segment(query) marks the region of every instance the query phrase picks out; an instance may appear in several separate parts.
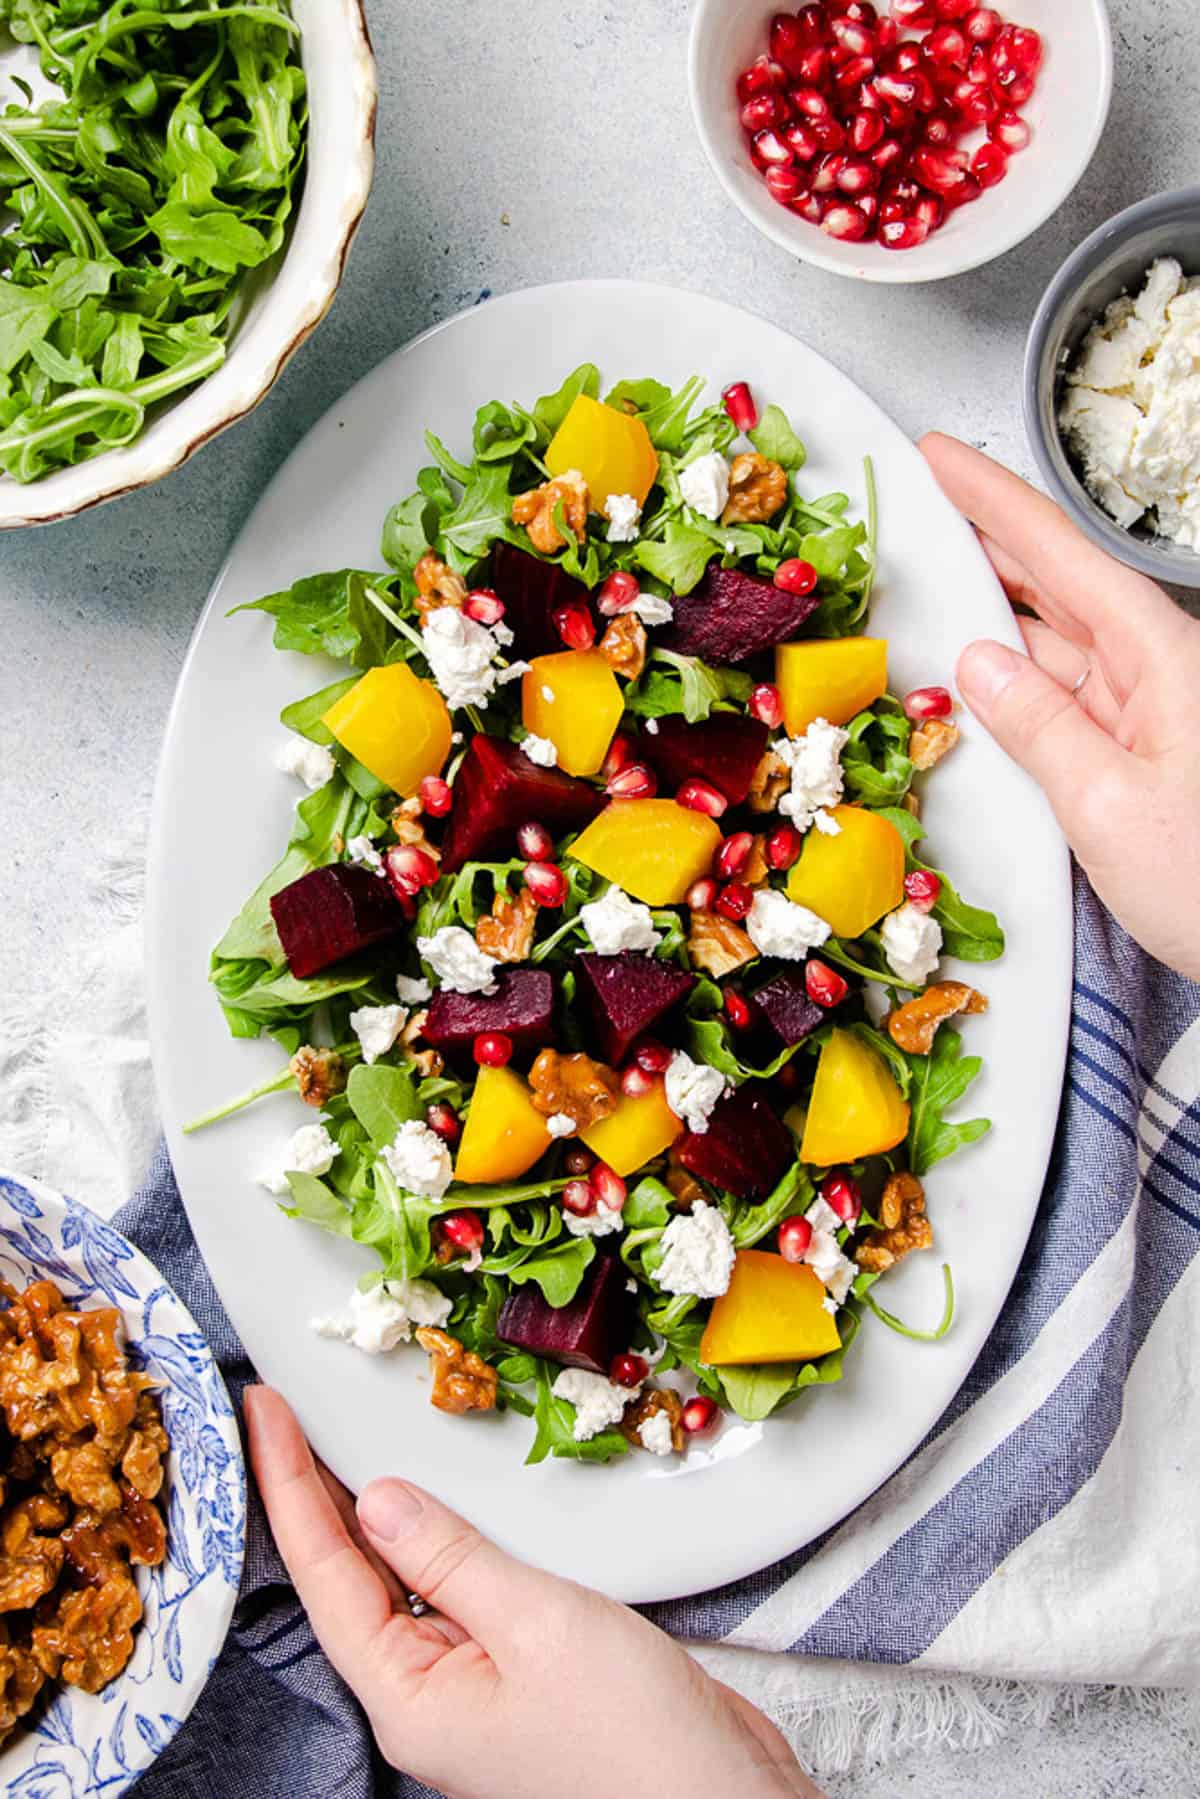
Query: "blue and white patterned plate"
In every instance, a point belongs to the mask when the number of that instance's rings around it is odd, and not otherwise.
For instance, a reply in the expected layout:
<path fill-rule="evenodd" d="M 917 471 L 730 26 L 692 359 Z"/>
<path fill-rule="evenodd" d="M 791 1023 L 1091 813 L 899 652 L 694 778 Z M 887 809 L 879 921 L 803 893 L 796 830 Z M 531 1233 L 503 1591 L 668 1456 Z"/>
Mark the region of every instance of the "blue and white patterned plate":
<path fill-rule="evenodd" d="M 137 1571 L 145 1611 L 130 1662 L 122 1674 L 97 1696 L 62 1686 L 29 1728 L 20 1727 L 0 1753 L 0 1788 L 8 1799 L 117 1799 L 167 1746 L 194 1704 L 224 1643 L 238 1589 L 244 1549 L 246 1506 L 245 1470 L 233 1406 L 207 1344 L 185 1307 L 139 1250 L 85 1207 L 40 1185 L 0 1174 L 0 1275 L 17 1287 L 37 1278 L 53 1278 L 71 1303 L 117 1306 L 123 1316 L 131 1358 L 162 1382 L 161 1403 L 172 1446 L 167 1465 L 167 1556 L 160 1568 Z"/>

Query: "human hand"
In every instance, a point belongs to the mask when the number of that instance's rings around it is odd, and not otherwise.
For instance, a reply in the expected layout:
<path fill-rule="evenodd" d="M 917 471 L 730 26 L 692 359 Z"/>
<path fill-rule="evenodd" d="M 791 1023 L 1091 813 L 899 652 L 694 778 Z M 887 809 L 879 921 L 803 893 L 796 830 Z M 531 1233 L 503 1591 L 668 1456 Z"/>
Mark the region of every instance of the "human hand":
<path fill-rule="evenodd" d="M 551 1793 L 586 1799 L 653 1791 L 658 1799 L 695 1799 L 699 1793 L 736 1794 L 741 1799 L 821 1799 L 776 1729 L 746 1701 L 706 1675 L 678 1645 L 627 1608 L 507 1556 L 431 1496 L 399 1479 L 375 1480 L 354 1503 L 315 1462 L 289 1406 L 268 1387 L 249 1387 L 244 1395 L 251 1459 L 276 1542 L 323 1649 L 364 1708 L 387 1761 L 457 1799 L 543 1799 Z M 414 1619 L 404 1603 L 406 1592 L 417 1592 L 434 1610 Z"/>
<path fill-rule="evenodd" d="M 1196 724 L 1200 678 L 1200 624 L 1185 615 L 1159 587 L 1094 546 L 1054 503 L 987 457 L 952 438 L 931 433 L 919 445 L 948 498 L 972 523 L 1011 601 L 1036 614 L 1019 620 L 1029 657 L 989 640 L 971 644 L 960 659 L 956 678 L 965 702 L 1006 751 L 1040 783 L 1096 893 L 1143 948 L 1191 979 L 1200 979 L 1200 931 L 1194 898 L 1200 886 L 1200 768 Z"/>

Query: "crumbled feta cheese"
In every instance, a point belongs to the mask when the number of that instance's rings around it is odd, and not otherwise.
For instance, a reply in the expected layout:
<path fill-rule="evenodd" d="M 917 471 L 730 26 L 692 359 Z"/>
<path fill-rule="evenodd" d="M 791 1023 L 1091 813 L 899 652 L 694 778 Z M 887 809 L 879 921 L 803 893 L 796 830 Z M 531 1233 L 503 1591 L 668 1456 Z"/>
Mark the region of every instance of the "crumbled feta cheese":
<path fill-rule="evenodd" d="M 813 1230 L 811 1241 L 803 1259 L 814 1271 L 827 1289 L 826 1309 L 834 1310 L 844 1302 L 859 1271 L 855 1263 L 843 1254 L 837 1237 L 842 1222 L 824 1200 L 818 1198 L 805 1215 Z"/>
<path fill-rule="evenodd" d="M 698 1201 L 690 1214 L 679 1214 L 668 1224 L 660 1241 L 664 1254 L 655 1278 L 659 1287 L 666 1292 L 712 1298 L 724 1294 L 730 1283 L 735 1257 L 733 1239 L 722 1215 L 717 1208 Z"/>
<path fill-rule="evenodd" d="M 810 949 L 822 946 L 831 935 L 831 927 L 813 911 L 788 899 L 785 893 L 762 887 L 756 892 L 750 911 L 745 920 L 745 927 L 755 947 L 763 955 L 788 960 L 803 960 Z"/>
<path fill-rule="evenodd" d="M 561 1138 L 574 1135 L 577 1129 L 577 1122 L 569 1113 L 556 1113 L 546 1118 L 546 1129 L 553 1138 Z"/>
<path fill-rule="evenodd" d="M 329 749 L 297 736 L 292 736 L 279 746 L 275 756 L 275 765 L 282 772 L 300 779 L 310 791 L 316 791 L 332 779 L 336 769 L 336 763 Z"/>
<path fill-rule="evenodd" d="M 644 728 L 647 733 L 654 736 L 658 735 L 660 730 L 659 719 L 652 717 L 645 720 Z"/>
<path fill-rule="evenodd" d="M 400 1034 L 407 1016 L 406 1008 L 400 1004 L 359 1008 L 349 1014 L 349 1023 L 361 1045 L 364 1063 L 371 1065 L 392 1048 Z"/>
<path fill-rule="evenodd" d="M 695 1135 L 707 1133 L 709 1116 L 725 1091 L 725 1080 L 720 1071 L 706 1064 L 697 1064 L 685 1052 L 676 1051 L 665 1074 L 665 1095 L 669 1107 Z"/>
<path fill-rule="evenodd" d="M 496 990 L 495 974 L 498 963 L 480 951 L 472 934 L 462 926 L 443 926 L 430 937 L 418 937 L 417 944 L 418 953 L 433 969 L 441 985 L 451 991 L 467 994 L 475 992 L 492 993 Z"/>
<path fill-rule="evenodd" d="M 564 1210 L 563 1217 L 568 1233 L 577 1237 L 602 1237 L 615 1234 L 625 1227 L 622 1209 L 611 1209 L 600 1202 L 594 1211 L 587 1215 L 577 1215 Z"/>
<path fill-rule="evenodd" d="M 678 480 L 682 498 L 693 510 L 712 520 L 718 519 L 728 503 L 730 486 L 729 465 L 719 452 L 711 451 L 700 456 L 679 472 Z"/>
<path fill-rule="evenodd" d="M 942 930 L 936 919 L 907 902 L 887 915 L 881 927 L 882 944 L 889 967 L 903 982 L 924 983 L 936 967 L 942 947 Z"/>
<path fill-rule="evenodd" d="M 521 677 L 530 671 L 532 665 L 528 662 L 519 660 L 509 664 L 497 673 L 497 686 L 503 686 Z"/>
<path fill-rule="evenodd" d="M 616 1385 L 602 1375 L 576 1368 L 564 1368 L 556 1378 L 551 1389 L 553 1395 L 573 1405 L 576 1412 L 573 1433 L 575 1441 L 586 1442 L 611 1426 L 619 1423 L 628 1404 L 638 1390 Z"/>
<path fill-rule="evenodd" d="M 1136 300 L 1122 295 L 1087 332 L 1068 377 L 1058 422 L 1069 447 L 1082 463 L 1086 484 L 1099 504 L 1125 529 L 1147 516 L 1159 534 L 1188 548 L 1200 548 L 1200 293 L 1195 282 L 1185 282 L 1179 262 L 1165 256 L 1154 263 Z"/>
<path fill-rule="evenodd" d="M 290 1192 L 287 1176 L 289 1171 L 321 1176 L 328 1172 L 339 1152 L 337 1145 L 323 1124 L 311 1124 L 299 1128 L 292 1137 L 277 1167 L 267 1169 L 258 1176 L 258 1183 L 277 1197 L 284 1196 Z"/>
<path fill-rule="evenodd" d="M 670 1413 L 665 1408 L 654 1411 L 643 1420 L 638 1429 L 639 1440 L 644 1448 L 657 1456 L 666 1456 L 674 1452 Z"/>
<path fill-rule="evenodd" d="M 422 647 L 435 682 L 450 708 L 486 704 L 496 685 L 499 671 L 493 664 L 500 657 L 501 643 L 497 627 L 488 628 L 455 607 L 443 606 L 428 613 L 422 628 Z"/>
<path fill-rule="evenodd" d="M 639 617 L 644 625 L 653 627 L 670 623 L 673 617 L 673 607 L 671 602 L 662 597 L 640 592 L 638 597 L 629 609 Z"/>
<path fill-rule="evenodd" d="M 399 998 L 408 1005 L 418 1005 L 428 1001 L 432 996 L 431 984 L 423 978 L 413 978 L 401 974 L 396 977 L 395 987 Z"/>
<path fill-rule="evenodd" d="M 350 863 L 367 867 L 374 873 L 382 875 L 383 869 L 382 856 L 375 848 L 370 838 L 365 835 L 359 835 L 350 839 L 346 845 L 346 856 Z"/>
<path fill-rule="evenodd" d="M 392 1143 L 383 1150 L 383 1158 L 403 1192 L 437 1199 L 442 1198 L 452 1179 L 452 1163 L 449 1150 L 444 1140 L 423 1121 L 411 1119 L 401 1124 Z"/>
<path fill-rule="evenodd" d="M 599 955 L 614 955 L 626 950 L 652 953 L 662 939 L 655 929 L 650 907 L 633 900 L 618 886 L 612 884 L 600 898 L 581 907 L 580 917 L 594 949 Z"/>
<path fill-rule="evenodd" d="M 384 1353 L 411 1339 L 413 1328 L 431 1326 L 439 1328 L 446 1323 L 452 1310 L 452 1302 L 431 1283 L 420 1280 L 381 1282 L 365 1292 L 357 1290 L 352 1294 L 348 1311 L 338 1316 L 312 1319 L 312 1328 L 320 1336 L 346 1342 L 368 1354 Z"/>
<path fill-rule="evenodd" d="M 604 504 L 603 511 L 609 522 L 608 541 L 612 543 L 628 543 L 637 540 L 643 508 L 632 494 L 608 495 Z"/>
<path fill-rule="evenodd" d="M 825 834 L 838 834 L 838 826 L 825 809 L 838 805 L 843 796 L 843 775 L 840 758 L 849 736 L 845 729 L 831 725 L 823 718 L 816 718 L 801 737 L 781 738 L 772 746 L 791 770 L 791 789 L 779 800 L 778 811 L 791 819 L 799 831 L 805 832 L 815 823 Z"/>
<path fill-rule="evenodd" d="M 540 767 L 553 768 L 558 765 L 558 751 L 556 746 L 551 740 L 530 733 L 522 741 L 520 747 L 526 758 Z"/>

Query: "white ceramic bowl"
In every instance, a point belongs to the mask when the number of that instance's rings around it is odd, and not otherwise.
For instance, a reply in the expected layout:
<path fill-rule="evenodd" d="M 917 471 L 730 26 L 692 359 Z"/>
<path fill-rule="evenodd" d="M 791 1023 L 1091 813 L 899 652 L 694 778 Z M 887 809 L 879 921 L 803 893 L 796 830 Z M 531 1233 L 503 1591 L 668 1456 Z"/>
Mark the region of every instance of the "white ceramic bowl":
<path fill-rule="evenodd" d="M 767 236 L 800 259 L 848 277 L 899 285 L 941 279 L 979 267 L 1014 247 L 1044 223 L 1066 199 L 1089 165 L 1108 116 L 1112 84 L 1112 34 L 1103 0 L 996 0 L 1006 19 L 1040 30 L 1047 53 L 1034 97 L 1023 111 L 1034 133 L 1029 147 L 1012 158 L 1006 179 L 973 204 L 959 209 L 921 247 L 892 252 L 873 242 L 839 242 L 775 201 L 750 158 L 735 89 L 736 77 L 766 49 L 769 21 L 780 8 L 777 0 L 698 0 L 691 33 L 689 78 L 692 109 L 702 145 L 722 185 L 743 213 Z M 876 0 L 882 14 L 888 0 Z"/>
<path fill-rule="evenodd" d="M 292 13 L 302 32 L 301 51 L 308 86 L 309 120 L 304 186 L 289 240 L 272 265 L 254 274 L 225 362 L 213 375 L 164 406 L 134 442 L 25 485 L 0 474 L 0 529 L 52 522 L 152 483 L 178 467 L 197 449 L 249 412 L 268 391 L 284 366 L 329 310 L 339 284 L 351 242 L 365 207 L 373 175 L 377 82 L 362 0 L 292 0 Z M 0 54 L 0 76 L 19 74 L 47 92 L 29 48 L 10 44 Z"/>

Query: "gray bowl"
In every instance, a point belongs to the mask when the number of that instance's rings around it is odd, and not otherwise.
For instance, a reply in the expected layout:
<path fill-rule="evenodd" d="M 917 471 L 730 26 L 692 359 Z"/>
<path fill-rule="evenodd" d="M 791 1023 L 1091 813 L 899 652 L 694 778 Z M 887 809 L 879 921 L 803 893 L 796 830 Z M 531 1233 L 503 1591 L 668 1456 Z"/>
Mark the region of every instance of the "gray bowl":
<path fill-rule="evenodd" d="M 1027 345 L 1024 374 L 1024 408 L 1027 433 L 1042 476 L 1053 496 L 1097 544 L 1125 563 L 1160 581 L 1200 589 L 1200 554 L 1172 544 L 1140 525 L 1129 531 L 1118 526 L 1091 497 L 1059 434 L 1056 418 L 1059 394 L 1064 373 L 1087 329 L 1122 292 L 1137 290 L 1155 258 L 1172 255 L 1189 275 L 1200 274 L 1200 186 L 1142 200 L 1104 224 L 1073 252 L 1051 283 L 1034 318 Z"/>

